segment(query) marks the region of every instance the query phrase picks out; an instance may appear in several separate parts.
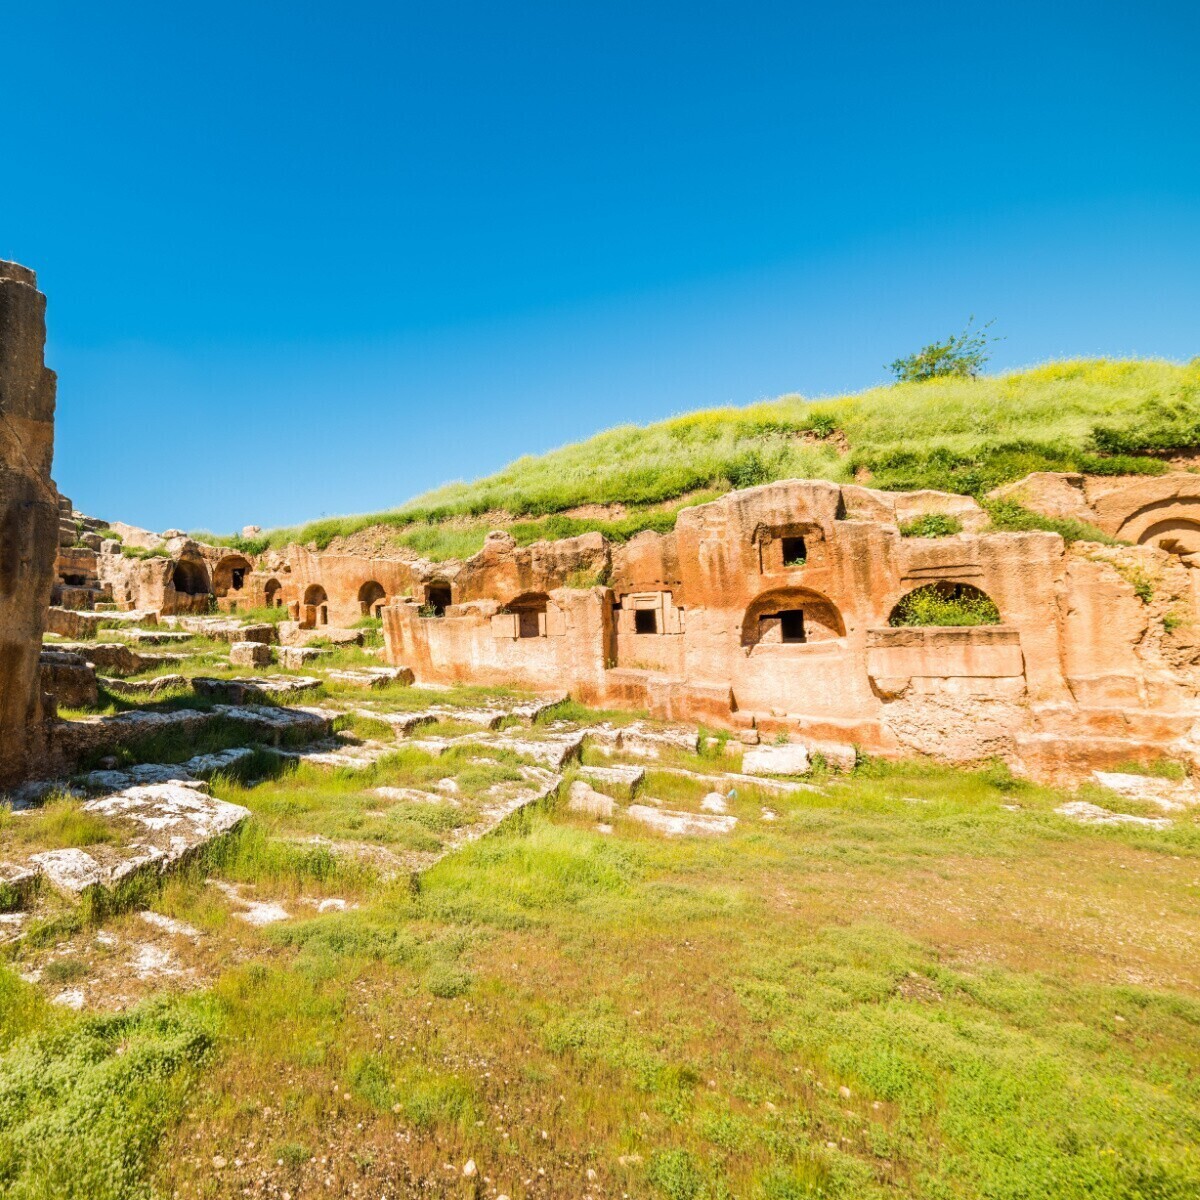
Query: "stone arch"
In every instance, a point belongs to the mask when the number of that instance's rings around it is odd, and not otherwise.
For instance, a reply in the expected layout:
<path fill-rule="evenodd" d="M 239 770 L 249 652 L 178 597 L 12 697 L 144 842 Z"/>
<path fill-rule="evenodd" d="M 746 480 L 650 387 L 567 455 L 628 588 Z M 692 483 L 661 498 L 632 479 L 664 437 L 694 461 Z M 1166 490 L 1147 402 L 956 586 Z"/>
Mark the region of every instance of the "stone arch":
<path fill-rule="evenodd" d="M 203 560 L 186 558 L 176 561 L 172 569 L 170 580 L 172 586 L 177 593 L 191 595 L 207 595 L 212 593 L 212 587 L 207 567 Z"/>
<path fill-rule="evenodd" d="M 226 556 L 219 561 L 213 571 L 212 578 L 212 590 L 217 597 L 224 597 L 231 591 L 241 591 L 245 585 L 246 578 L 252 569 L 252 564 L 245 556 L 238 554 Z"/>
<path fill-rule="evenodd" d="M 358 601 L 362 615 L 366 617 L 380 617 L 382 609 L 386 603 L 386 592 L 382 585 L 373 579 L 362 584 L 358 592 Z"/>
<path fill-rule="evenodd" d="M 1174 473 L 1164 476 L 1137 479 L 1100 498 L 1093 505 L 1096 524 L 1107 533 L 1136 544 L 1151 544 L 1182 554 L 1200 552 L 1200 476 L 1187 473 Z"/>
<path fill-rule="evenodd" d="M 282 585 L 276 578 L 270 578 L 264 586 L 264 594 L 266 605 L 271 608 L 283 606 L 282 591 Z"/>
<path fill-rule="evenodd" d="M 1200 502 L 1188 505 L 1176 504 L 1144 510 L 1127 523 L 1131 533 L 1136 531 L 1136 536 L 1128 539 L 1144 545 L 1153 545 L 1169 552 L 1182 555 L 1200 553 Z"/>
<path fill-rule="evenodd" d="M 792 644 L 833 640 L 845 636 L 845 624 L 837 607 L 828 597 L 811 589 L 798 587 L 773 589 L 757 597 L 747 609 L 742 623 L 741 640 L 743 646 L 749 648 L 761 645 Z"/>
<path fill-rule="evenodd" d="M 934 581 L 912 589 L 898 599 L 889 616 L 888 623 L 892 627 L 911 626 L 945 627 L 1001 624 L 999 607 L 987 593 L 971 584 L 946 581 Z"/>
<path fill-rule="evenodd" d="M 311 628 L 328 624 L 328 599 L 324 588 L 319 584 L 312 584 L 305 590 L 301 618 L 302 627 Z"/>
<path fill-rule="evenodd" d="M 546 617 L 550 598 L 545 592 L 525 592 L 506 604 L 505 608 L 510 612 L 517 615 L 517 637 L 524 638 L 544 636 L 546 632 Z"/>

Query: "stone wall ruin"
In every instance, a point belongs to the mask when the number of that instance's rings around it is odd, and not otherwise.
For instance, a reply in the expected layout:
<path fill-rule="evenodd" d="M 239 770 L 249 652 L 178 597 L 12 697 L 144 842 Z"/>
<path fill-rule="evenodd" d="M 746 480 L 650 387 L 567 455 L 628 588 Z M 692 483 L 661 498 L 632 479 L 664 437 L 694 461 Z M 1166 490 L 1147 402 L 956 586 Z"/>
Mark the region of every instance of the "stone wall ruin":
<path fill-rule="evenodd" d="M 45 298 L 37 289 L 35 273 L 14 263 L 0 262 L 0 787 L 23 779 L 43 751 L 44 731 L 39 656 L 59 540 L 58 494 L 50 478 L 56 383 L 54 373 L 44 366 Z"/>

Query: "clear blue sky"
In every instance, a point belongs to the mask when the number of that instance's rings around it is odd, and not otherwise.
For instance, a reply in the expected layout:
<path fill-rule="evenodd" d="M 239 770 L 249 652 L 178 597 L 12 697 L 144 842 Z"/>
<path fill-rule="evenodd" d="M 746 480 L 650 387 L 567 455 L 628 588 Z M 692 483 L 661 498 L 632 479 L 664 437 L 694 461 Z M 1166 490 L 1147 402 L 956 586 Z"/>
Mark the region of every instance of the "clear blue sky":
<path fill-rule="evenodd" d="M 926 4 L 444 2 L 440 3 L 67 3 L 39 0 L 0 14 L 4 130 L 0 254 L 35 267 L 50 301 L 50 363 L 60 372 L 56 480 L 84 511 L 150 526 L 227 529 L 388 507 L 446 479 L 470 477 L 615 424 L 794 391 L 810 395 L 860 388 L 885 378 L 884 363 L 977 317 L 996 319 L 998 368 L 1064 355 L 1137 354 L 1186 359 L 1200 353 L 1200 11 L 1194 3 Z"/>

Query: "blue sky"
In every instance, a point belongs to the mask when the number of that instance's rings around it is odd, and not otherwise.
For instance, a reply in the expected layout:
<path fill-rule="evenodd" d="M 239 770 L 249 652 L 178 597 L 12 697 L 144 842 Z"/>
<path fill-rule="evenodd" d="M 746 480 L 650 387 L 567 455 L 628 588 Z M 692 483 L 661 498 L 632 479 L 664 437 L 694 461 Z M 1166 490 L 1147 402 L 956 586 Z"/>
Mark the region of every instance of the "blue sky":
<path fill-rule="evenodd" d="M 970 314 L 997 322 L 996 368 L 1062 355 L 1137 354 L 1186 359 L 1200 353 L 1200 12 L 1194 4 L 668 3 L 210 3 L 204 6 L 38 2 L 2 11 L 4 144 L 0 255 L 34 266 L 50 299 L 48 359 L 60 376 L 55 476 L 84 511 L 153 527 L 231 529 L 388 507 L 449 478 L 467 478 L 615 424 L 793 391 L 825 395 L 882 381 L 890 359 L 961 327 Z"/>

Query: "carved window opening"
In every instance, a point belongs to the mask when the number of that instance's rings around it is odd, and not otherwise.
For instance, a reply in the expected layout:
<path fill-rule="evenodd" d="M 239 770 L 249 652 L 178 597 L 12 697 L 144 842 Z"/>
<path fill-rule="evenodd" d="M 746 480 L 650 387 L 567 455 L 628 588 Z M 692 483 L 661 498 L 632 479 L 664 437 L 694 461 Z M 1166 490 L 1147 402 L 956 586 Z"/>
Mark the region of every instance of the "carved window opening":
<path fill-rule="evenodd" d="M 781 641 L 786 644 L 802 643 L 807 640 L 804 619 L 804 611 L 800 609 L 782 611 L 778 615 L 781 626 Z"/>
<path fill-rule="evenodd" d="M 807 562 L 807 546 L 804 538 L 799 536 L 781 538 L 782 550 L 782 560 L 784 568 L 801 567 Z"/>

